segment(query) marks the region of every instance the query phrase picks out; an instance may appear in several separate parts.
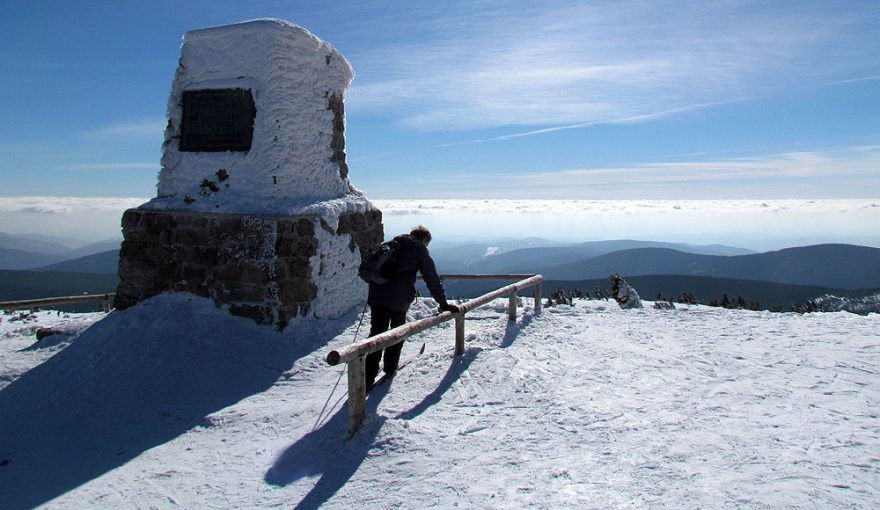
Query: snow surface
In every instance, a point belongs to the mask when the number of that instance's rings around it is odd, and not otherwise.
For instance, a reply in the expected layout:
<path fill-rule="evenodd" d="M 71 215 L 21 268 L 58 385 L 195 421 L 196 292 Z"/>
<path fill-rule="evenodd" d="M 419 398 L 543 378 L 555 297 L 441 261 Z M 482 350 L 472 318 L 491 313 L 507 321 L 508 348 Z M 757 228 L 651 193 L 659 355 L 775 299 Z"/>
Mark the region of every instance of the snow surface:
<path fill-rule="evenodd" d="M 335 320 L 299 320 L 280 333 L 215 308 L 209 301 L 183 294 L 166 294 L 112 314 L 64 315 L 40 311 L 33 322 L 21 322 L 3 314 L 0 331 L 0 507 L 95 508 L 717 508 L 870 508 L 880 501 L 880 316 L 844 313 L 781 314 L 680 305 L 677 310 L 622 310 L 612 301 L 583 301 L 547 308 L 537 317 L 526 297 L 516 323 L 506 320 L 506 299 L 467 314 L 465 355 L 452 358 L 454 335 L 451 321 L 411 339 L 404 357 L 426 341 L 428 349 L 391 382 L 368 396 L 368 418 L 356 438 L 346 441 L 347 412 L 342 368 L 325 365 L 324 354 L 353 340 L 360 309 Z M 34 342 L 33 327 L 64 321 L 72 334 Z M 433 300 L 418 301 L 411 310 L 411 320 L 432 314 Z"/>

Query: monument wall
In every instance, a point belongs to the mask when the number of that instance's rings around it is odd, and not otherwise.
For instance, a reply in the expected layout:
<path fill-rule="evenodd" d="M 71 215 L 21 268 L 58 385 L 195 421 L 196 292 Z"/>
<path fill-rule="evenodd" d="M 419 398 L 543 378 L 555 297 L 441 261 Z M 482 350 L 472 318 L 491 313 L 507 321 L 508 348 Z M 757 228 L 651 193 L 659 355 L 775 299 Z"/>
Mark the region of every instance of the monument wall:
<path fill-rule="evenodd" d="M 331 318 L 366 301 L 366 284 L 356 276 L 362 256 L 383 241 L 382 213 L 359 191 L 351 185 L 345 151 L 344 92 L 354 75 L 350 64 L 338 51 L 306 30 L 282 20 L 257 20 L 233 25 L 192 31 L 184 35 L 180 63 L 173 80 L 157 197 L 124 214 L 116 308 L 125 308 L 163 292 L 176 291 L 207 297 L 229 311 L 281 329 L 296 317 Z"/>

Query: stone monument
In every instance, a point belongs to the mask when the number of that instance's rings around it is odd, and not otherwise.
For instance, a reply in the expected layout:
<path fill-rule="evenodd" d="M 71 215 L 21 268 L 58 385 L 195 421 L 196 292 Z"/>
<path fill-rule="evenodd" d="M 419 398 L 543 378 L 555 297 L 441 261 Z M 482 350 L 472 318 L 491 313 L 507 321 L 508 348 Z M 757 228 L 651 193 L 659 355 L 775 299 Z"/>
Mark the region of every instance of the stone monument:
<path fill-rule="evenodd" d="M 168 118 L 156 198 L 124 213 L 116 307 L 123 309 L 165 291 L 183 291 L 210 298 L 233 313 L 282 329 L 295 317 L 334 318 L 365 300 L 366 286 L 356 275 L 362 256 L 383 240 L 382 213 L 349 183 L 345 149 L 343 95 L 354 74 L 348 61 L 334 48 L 300 27 L 281 20 L 266 19 L 186 32 L 168 106 Z"/>

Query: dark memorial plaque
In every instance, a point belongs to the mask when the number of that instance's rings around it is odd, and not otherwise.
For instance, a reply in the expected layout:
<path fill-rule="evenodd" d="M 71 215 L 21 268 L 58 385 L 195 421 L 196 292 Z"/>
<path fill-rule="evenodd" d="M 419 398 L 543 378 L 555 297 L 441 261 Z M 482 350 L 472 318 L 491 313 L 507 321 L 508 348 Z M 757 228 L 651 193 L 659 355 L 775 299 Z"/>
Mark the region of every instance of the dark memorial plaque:
<path fill-rule="evenodd" d="M 182 120 L 179 150 L 183 152 L 198 152 L 249 151 L 252 143 L 254 121 L 256 110 L 251 90 L 242 89 L 209 89 L 205 90 L 184 91 L 182 101 Z"/>

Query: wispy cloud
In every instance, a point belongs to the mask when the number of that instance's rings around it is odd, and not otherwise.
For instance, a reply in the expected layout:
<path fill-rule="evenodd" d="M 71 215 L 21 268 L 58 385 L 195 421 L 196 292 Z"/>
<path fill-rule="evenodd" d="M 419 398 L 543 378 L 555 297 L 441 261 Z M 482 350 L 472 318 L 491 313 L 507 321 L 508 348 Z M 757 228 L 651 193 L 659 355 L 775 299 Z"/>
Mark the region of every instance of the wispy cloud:
<path fill-rule="evenodd" d="M 505 177 L 505 186 L 536 190 L 557 188 L 565 190 L 617 188 L 623 190 L 627 188 L 638 189 L 652 185 L 659 196 L 663 196 L 662 187 L 674 188 L 678 194 L 687 194 L 699 189 L 705 193 L 710 185 L 724 192 L 730 183 L 740 183 L 752 190 L 754 196 L 765 195 L 781 182 L 795 193 L 803 180 L 834 178 L 843 189 L 823 189 L 827 196 L 869 196 L 878 191 L 875 176 L 880 164 L 880 151 L 855 147 L 823 152 L 794 152 L 733 159 L 649 163 L 620 167 L 592 168 L 534 173 Z M 852 186 L 852 179 L 873 183 L 868 187 Z"/>
<path fill-rule="evenodd" d="M 132 139 L 139 140 L 149 140 L 151 144 L 162 139 L 166 123 L 164 119 L 147 119 L 145 120 L 129 121 L 117 123 L 86 131 L 81 133 L 81 137 L 91 142 L 128 140 Z"/>
<path fill-rule="evenodd" d="M 664 117 L 672 114 L 701 109 L 723 104 L 719 102 L 693 105 L 657 112 L 616 119 L 611 119 L 603 121 L 594 121 L 582 123 L 548 127 L 544 128 L 508 134 L 494 137 L 477 139 L 460 142 L 434 145 L 429 148 L 438 148 L 477 144 L 498 141 L 502 141 L 545 134 L 565 130 L 580 129 L 607 124 L 627 124 L 643 122 Z M 725 103 L 733 102 L 738 100 L 725 101 Z"/>
<path fill-rule="evenodd" d="M 880 41 L 852 40 L 850 28 L 877 20 L 877 11 L 866 4 L 850 3 L 850 8 L 836 10 L 821 3 L 694 2 L 690 1 L 651 3 L 646 1 L 529 3 L 483 2 L 463 16 L 460 9 L 450 8 L 448 18 L 433 20 L 446 29 L 424 34 L 414 42 L 397 42 L 381 51 L 358 57 L 359 75 L 349 94 L 349 107 L 354 111 L 394 116 L 409 127 L 428 130 L 471 129 L 505 126 L 554 126 L 564 130 L 628 118 L 634 122 L 796 86 L 826 83 L 875 68 L 880 59 Z M 846 55 L 857 50 L 858 59 Z M 518 136 L 541 132 L 533 129 Z"/>
<path fill-rule="evenodd" d="M 60 165 L 53 168 L 78 171 L 87 170 L 154 170 L 158 171 L 160 167 L 158 162 L 110 162 L 106 163 L 85 163 L 65 165 Z"/>
<path fill-rule="evenodd" d="M 869 76 L 866 76 L 833 81 L 825 83 L 820 84 L 820 86 L 834 86 L 847 84 L 854 83 L 858 83 L 868 81 L 876 81 L 880 80 L 880 75 L 873 75 Z"/>
<path fill-rule="evenodd" d="M 803 151 L 730 158 L 709 158 L 705 155 L 676 161 L 650 162 L 629 165 L 555 170 L 548 169 L 524 173 L 445 174 L 431 178 L 427 187 L 424 179 L 415 187 L 411 181 L 397 179 L 387 185 L 394 187 L 392 196 L 413 196 L 413 188 L 430 190 L 430 196 L 504 198 L 551 198 L 555 199 L 594 198 L 644 199 L 649 198 L 728 198 L 741 197 L 806 198 L 859 198 L 880 196 L 880 182 L 876 177 L 880 164 L 880 146 L 866 145 L 827 148 L 821 151 Z M 465 189 L 459 184 L 464 181 L 481 181 L 492 185 Z"/>

